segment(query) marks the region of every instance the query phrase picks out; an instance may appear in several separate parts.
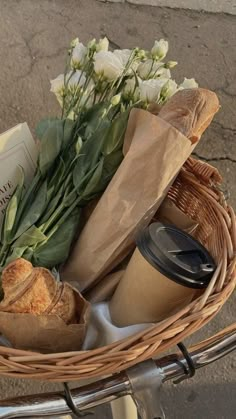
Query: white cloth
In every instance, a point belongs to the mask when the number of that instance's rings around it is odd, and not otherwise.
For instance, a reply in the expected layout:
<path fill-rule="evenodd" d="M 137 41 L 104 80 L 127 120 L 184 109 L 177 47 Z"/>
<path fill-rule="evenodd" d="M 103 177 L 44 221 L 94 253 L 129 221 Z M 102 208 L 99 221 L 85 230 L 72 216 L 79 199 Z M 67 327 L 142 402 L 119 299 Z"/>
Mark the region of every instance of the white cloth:
<path fill-rule="evenodd" d="M 127 326 L 129 327 L 118 327 L 112 324 L 108 303 L 104 302 L 105 303 L 99 303 L 92 305 L 90 318 L 88 327 L 87 332 L 83 346 L 83 350 L 87 350 L 100 347 L 105 346 L 119 340 L 123 339 L 132 335 L 148 328 L 154 324 L 149 323 Z"/>

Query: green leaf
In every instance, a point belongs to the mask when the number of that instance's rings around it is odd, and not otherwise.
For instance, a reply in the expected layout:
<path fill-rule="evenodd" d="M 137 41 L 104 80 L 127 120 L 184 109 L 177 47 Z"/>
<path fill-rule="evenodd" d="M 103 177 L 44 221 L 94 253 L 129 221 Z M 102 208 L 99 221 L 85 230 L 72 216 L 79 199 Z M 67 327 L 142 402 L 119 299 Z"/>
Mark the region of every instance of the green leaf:
<path fill-rule="evenodd" d="M 86 121 L 86 127 L 84 132 L 83 135 L 86 139 L 90 137 L 94 134 L 101 122 L 101 119 L 106 120 L 104 119 L 108 120 L 108 116 L 104 118 L 104 111 L 109 107 L 108 103 L 106 103 L 102 102 L 95 105 L 86 111 L 83 117 L 83 121 Z"/>
<path fill-rule="evenodd" d="M 28 247 L 21 247 L 17 248 L 13 248 L 13 250 L 6 260 L 4 267 L 10 263 L 11 262 L 17 259 L 22 257 L 24 253 L 27 248 Z"/>
<path fill-rule="evenodd" d="M 65 195 L 63 201 L 64 207 L 68 207 L 72 205 L 75 200 L 76 200 L 78 196 L 76 191 L 74 190 L 72 190 L 72 192 L 70 187 L 66 189 Z"/>
<path fill-rule="evenodd" d="M 115 174 L 123 159 L 123 156 L 122 149 L 115 151 L 105 156 L 104 157 L 103 171 L 102 174 L 99 184 L 97 187 L 97 193 L 102 192 L 103 192 L 114 175 Z"/>
<path fill-rule="evenodd" d="M 73 171 L 73 183 L 75 188 L 79 191 L 84 183 L 85 176 L 88 180 L 93 173 L 97 166 L 102 155 L 102 149 L 111 123 L 105 120 L 101 125 L 100 129 L 84 142 L 81 148 L 79 157 L 75 164 Z M 89 173 L 89 177 L 87 177 Z"/>
<path fill-rule="evenodd" d="M 126 131 L 129 114 L 129 111 L 125 111 L 127 112 L 122 113 L 115 119 L 114 119 L 112 123 L 109 131 L 107 135 L 106 140 L 104 143 L 103 151 L 104 155 L 106 155 L 110 154 L 120 148 L 123 147 L 124 137 Z"/>
<path fill-rule="evenodd" d="M 58 163 L 58 165 L 52 176 L 48 185 L 47 197 L 47 201 L 51 200 L 51 199 L 59 189 L 60 188 L 60 184 L 63 179 L 66 170 L 66 166 L 61 156 L 60 159 Z"/>
<path fill-rule="evenodd" d="M 41 143 L 41 147 L 39 157 L 39 164 L 40 170 L 42 175 L 45 175 L 52 166 L 59 154 L 61 150 L 63 142 L 64 134 L 64 122 L 61 120 L 55 120 L 45 132 L 42 138 Z"/>
<path fill-rule="evenodd" d="M 32 225 L 29 229 L 22 234 L 12 245 L 13 248 L 19 248 L 31 246 L 35 245 L 42 242 L 46 240 L 48 238 L 40 231 L 39 227 L 38 229 L 35 225 Z"/>
<path fill-rule="evenodd" d="M 92 196 L 97 193 L 97 191 L 100 191 L 99 183 L 100 183 L 103 171 L 104 158 L 102 157 L 96 168 L 91 176 L 90 180 L 88 181 L 86 186 L 81 194 L 81 197 L 84 199 L 89 199 L 92 194 Z"/>
<path fill-rule="evenodd" d="M 64 121 L 63 132 L 63 149 L 72 141 L 73 137 L 73 133 L 75 126 L 75 122 L 69 119 L 65 119 Z"/>
<path fill-rule="evenodd" d="M 64 263 L 67 258 L 68 257 L 72 241 L 76 232 L 79 222 L 80 214 L 80 210 L 78 209 L 70 215 L 70 216 L 58 229 L 46 243 L 38 247 L 34 252 L 32 259 L 32 263 L 36 266 L 42 266 L 48 268 L 52 268 L 60 264 Z"/>
<path fill-rule="evenodd" d="M 19 167 L 20 172 L 19 177 L 18 184 L 13 195 L 10 200 L 6 209 L 6 211 L 4 219 L 4 223 L 2 231 L 2 241 L 6 243 L 10 242 L 11 236 L 12 236 L 12 232 L 16 217 L 17 211 L 22 195 L 22 193 L 24 185 L 24 173 L 23 168 Z"/>
<path fill-rule="evenodd" d="M 23 213 L 22 218 L 20 221 L 19 227 L 14 237 L 14 240 L 21 236 L 24 232 L 25 232 L 34 224 L 35 224 L 42 214 L 47 202 L 47 181 L 44 181 L 42 185 L 39 190 L 35 196 L 33 201 L 30 207 Z"/>
<path fill-rule="evenodd" d="M 35 130 L 37 138 L 40 140 L 42 140 L 43 137 L 46 132 L 50 127 L 54 125 L 55 121 L 59 120 L 57 119 L 59 118 L 50 118 L 48 119 L 44 119 L 40 121 L 37 125 Z"/>
<path fill-rule="evenodd" d="M 17 211 L 14 228 L 12 233 L 12 237 L 14 236 L 18 228 L 20 220 L 21 220 L 23 213 L 24 213 L 30 208 L 31 204 L 34 199 L 36 192 L 39 188 L 42 183 L 41 176 L 38 170 L 37 170 L 32 181 L 25 191 L 22 194 L 22 198 L 19 204 Z"/>
<path fill-rule="evenodd" d="M 62 198 L 64 194 L 65 185 L 63 184 L 62 184 L 59 190 L 56 194 L 56 195 L 52 197 L 46 208 L 43 212 L 43 216 L 44 217 L 40 218 L 40 225 L 41 225 L 47 222 L 50 217 L 54 212 L 58 206 L 59 204 L 59 202 Z"/>

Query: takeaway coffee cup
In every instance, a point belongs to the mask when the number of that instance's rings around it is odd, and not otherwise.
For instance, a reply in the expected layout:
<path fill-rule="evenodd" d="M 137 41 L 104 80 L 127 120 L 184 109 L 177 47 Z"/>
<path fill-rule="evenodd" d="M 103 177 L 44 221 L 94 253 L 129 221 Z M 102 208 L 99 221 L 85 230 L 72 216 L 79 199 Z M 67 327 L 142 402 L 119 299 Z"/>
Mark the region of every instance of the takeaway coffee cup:
<path fill-rule="evenodd" d="M 121 327 L 141 323 L 157 322 L 162 320 L 180 309 L 189 303 L 197 294 L 197 290 L 206 288 L 215 270 L 215 264 L 208 252 L 202 245 L 188 234 L 171 225 L 165 225 L 161 223 L 153 223 L 146 228 L 139 236 L 136 241 L 137 247 L 115 292 L 110 302 L 110 312 L 113 323 L 117 326 Z"/>

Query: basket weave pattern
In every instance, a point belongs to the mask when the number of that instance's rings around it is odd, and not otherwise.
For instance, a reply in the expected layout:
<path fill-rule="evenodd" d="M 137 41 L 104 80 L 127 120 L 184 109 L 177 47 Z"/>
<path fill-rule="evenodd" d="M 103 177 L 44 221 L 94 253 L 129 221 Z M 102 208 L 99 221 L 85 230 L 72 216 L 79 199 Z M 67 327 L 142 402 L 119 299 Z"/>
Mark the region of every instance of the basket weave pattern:
<path fill-rule="evenodd" d="M 189 158 L 169 192 L 169 198 L 183 211 L 199 224 L 192 235 L 208 249 L 217 262 L 217 269 L 207 289 L 196 299 L 180 311 L 154 326 L 133 336 L 107 346 L 89 351 L 72 352 L 53 354 L 43 354 L 4 347 L 0 347 L 0 375 L 60 382 L 90 378 L 107 375 L 120 371 L 160 353 L 181 341 L 207 323 L 216 315 L 233 291 L 236 283 L 236 221 L 233 209 L 227 205 L 222 193 L 216 185 L 222 181 L 221 177 L 216 169 L 205 163 Z"/>

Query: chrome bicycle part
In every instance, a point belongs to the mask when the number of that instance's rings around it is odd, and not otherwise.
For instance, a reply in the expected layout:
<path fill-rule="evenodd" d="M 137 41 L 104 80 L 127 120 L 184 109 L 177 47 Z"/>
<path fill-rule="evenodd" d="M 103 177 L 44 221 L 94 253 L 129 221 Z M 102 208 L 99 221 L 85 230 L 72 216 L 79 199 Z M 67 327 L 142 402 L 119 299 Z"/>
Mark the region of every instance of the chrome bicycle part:
<path fill-rule="evenodd" d="M 139 414 L 141 419 L 165 419 L 165 416 L 161 406 L 160 396 L 160 392 L 163 378 L 161 370 L 157 367 L 156 363 L 152 360 L 148 360 L 148 361 L 138 364 L 126 371 L 130 384 L 132 391 L 132 396 L 137 408 Z"/>

